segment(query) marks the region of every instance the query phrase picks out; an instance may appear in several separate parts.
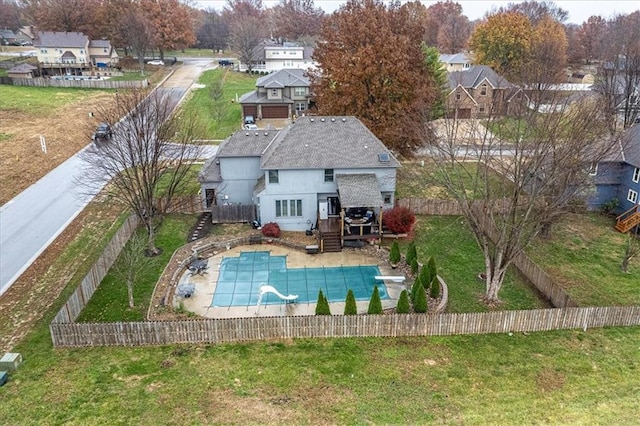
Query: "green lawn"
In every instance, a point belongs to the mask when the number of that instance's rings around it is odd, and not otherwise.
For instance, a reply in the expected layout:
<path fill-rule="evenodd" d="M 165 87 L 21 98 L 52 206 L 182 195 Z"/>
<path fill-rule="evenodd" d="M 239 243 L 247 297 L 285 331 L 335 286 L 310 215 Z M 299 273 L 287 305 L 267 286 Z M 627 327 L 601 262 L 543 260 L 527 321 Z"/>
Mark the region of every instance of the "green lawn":
<path fill-rule="evenodd" d="M 128 305 L 127 287 L 112 271 L 106 276 L 77 320 L 81 322 L 138 321 L 145 319 L 154 287 L 166 265 L 176 249 L 186 244 L 189 228 L 196 223 L 197 218 L 193 215 L 171 215 L 164 219 L 163 223 L 158 232 L 157 236 L 156 245 L 164 250 L 162 254 L 150 260 L 149 268 L 139 276 L 134 287 L 134 293 L 135 307 L 131 310 Z M 141 236 L 146 234 L 140 230 Z"/>
<path fill-rule="evenodd" d="M 123 76 L 113 77 L 110 78 L 110 81 L 133 81 L 144 80 L 148 78 L 149 77 L 149 73 L 142 74 L 138 71 L 134 71 L 136 72 L 123 72 Z"/>
<path fill-rule="evenodd" d="M 538 239 L 528 252 L 534 261 L 543 266 L 553 276 L 555 281 L 563 286 L 574 300 L 584 306 L 640 305 L 640 255 L 631 260 L 628 273 L 622 273 L 620 267 L 626 245 L 626 236 L 614 230 L 614 219 L 595 214 L 569 216 L 560 224 L 554 226 L 549 240 Z"/>
<path fill-rule="evenodd" d="M 25 362 L 0 391 L 0 417 L 15 425 L 48 424 L 243 424 L 501 424 L 636 424 L 640 381 L 640 327 L 535 333 L 419 338 L 324 339 L 194 346 L 52 349 L 44 322 L 15 350 L 23 354 Z"/>
<path fill-rule="evenodd" d="M 241 106 L 236 102 L 236 98 L 255 89 L 256 76 L 219 68 L 214 70 L 207 71 L 202 74 L 198 83 L 207 86 L 193 90 L 191 96 L 183 106 L 185 112 L 196 111 L 201 122 L 201 126 L 206 130 L 206 139 L 224 139 L 241 128 Z M 211 98 L 211 87 L 216 84 L 220 84 L 222 80 L 223 95 L 217 103 Z M 215 111 L 220 111 L 220 120 L 216 119 Z"/>
<path fill-rule="evenodd" d="M 444 170 L 434 166 L 427 160 L 423 162 L 417 161 L 403 162 L 401 167 L 397 170 L 397 181 L 396 194 L 398 198 L 408 198 L 412 197 L 434 199 L 454 199 L 444 187 L 445 177 Z M 455 164 L 455 169 L 450 169 L 447 173 L 451 179 L 460 179 L 468 193 L 469 198 L 477 198 L 484 197 L 485 183 L 477 175 L 478 171 L 476 163 Z M 500 178 L 498 174 L 492 172 L 488 178 L 490 192 L 498 197 L 505 192 L 503 185 L 511 185 Z M 477 180 L 479 184 L 473 195 L 470 190 Z"/>
<path fill-rule="evenodd" d="M 477 274 L 484 271 L 484 263 L 482 255 L 466 223 L 462 217 L 450 216 L 418 216 L 414 234 L 419 262 L 426 263 L 431 255 L 435 259 L 439 274 L 447 283 L 449 290 L 449 303 L 447 312 L 485 312 L 489 310 L 481 300 L 485 290 L 485 284 L 477 278 Z M 503 304 L 499 309 L 510 310 L 543 308 L 547 306 L 530 287 L 525 280 L 511 269 L 506 277 L 500 295 Z M 402 254 L 406 255 L 407 247 L 410 240 L 399 240 Z"/>
<path fill-rule="evenodd" d="M 58 108 L 80 100 L 84 100 L 104 91 L 94 90 L 96 89 L 80 89 L 45 87 L 37 87 L 15 86 L 0 85 L 0 110 L 16 110 L 36 113 L 39 115 L 46 115 L 48 111 L 52 111 Z"/>

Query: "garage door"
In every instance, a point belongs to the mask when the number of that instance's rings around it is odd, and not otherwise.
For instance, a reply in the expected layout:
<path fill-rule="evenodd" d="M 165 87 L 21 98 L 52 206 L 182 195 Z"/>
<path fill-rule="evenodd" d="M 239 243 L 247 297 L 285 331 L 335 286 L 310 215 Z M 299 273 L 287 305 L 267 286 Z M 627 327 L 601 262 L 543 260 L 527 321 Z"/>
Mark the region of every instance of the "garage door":
<path fill-rule="evenodd" d="M 281 119 L 288 118 L 288 105 L 282 106 L 262 106 L 262 118 L 267 119 Z"/>
<path fill-rule="evenodd" d="M 257 117 L 257 106 L 253 105 L 246 105 L 244 106 L 243 107 L 243 117 L 250 116 Z"/>
<path fill-rule="evenodd" d="M 460 108 L 455 110 L 451 110 L 447 113 L 448 118 L 456 118 L 456 116 L 460 119 L 470 119 L 471 117 L 471 109 L 464 108 Z"/>

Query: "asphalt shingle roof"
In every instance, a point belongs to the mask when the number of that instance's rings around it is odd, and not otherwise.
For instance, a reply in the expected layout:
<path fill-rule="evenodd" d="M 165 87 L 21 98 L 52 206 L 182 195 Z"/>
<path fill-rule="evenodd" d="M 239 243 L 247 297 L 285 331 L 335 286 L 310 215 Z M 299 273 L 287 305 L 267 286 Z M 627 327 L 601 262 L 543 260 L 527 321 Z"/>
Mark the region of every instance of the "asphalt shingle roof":
<path fill-rule="evenodd" d="M 399 167 L 399 163 L 377 137 L 363 124 L 357 118 L 350 116 L 307 116 L 300 118 L 285 131 L 281 131 L 273 142 L 266 150 L 262 158 L 261 165 L 262 169 L 311 169 L 334 168 L 380 168 Z M 382 153 L 389 153 L 389 161 L 381 162 L 378 156 Z"/>
<path fill-rule="evenodd" d="M 494 88 L 509 89 L 517 87 L 498 74 L 490 67 L 485 65 L 472 65 L 469 69 L 462 71 L 456 71 L 448 74 L 448 80 L 451 90 L 459 85 L 466 88 L 476 88 L 486 79 Z"/>
<path fill-rule="evenodd" d="M 368 174 L 340 174 L 336 175 L 338 189 L 340 200 L 340 204 L 343 208 L 360 207 L 373 207 L 382 206 L 383 202 L 378 182 L 375 174 L 370 173 Z"/>
<path fill-rule="evenodd" d="M 257 80 L 256 87 L 274 88 L 295 87 L 310 87 L 310 80 L 304 75 L 305 71 L 301 69 L 283 69 L 262 77 Z"/>
<path fill-rule="evenodd" d="M 251 131 L 243 130 L 234 133 L 220 145 L 216 155 L 218 157 L 260 157 L 263 152 L 279 133 L 278 131 L 255 130 Z"/>
<path fill-rule="evenodd" d="M 640 124 L 635 124 L 627 130 L 623 136 L 622 142 L 624 153 L 625 162 L 635 167 L 640 168 Z"/>
<path fill-rule="evenodd" d="M 69 48 L 82 48 L 87 46 L 89 39 L 86 35 L 80 32 L 49 32 L 45 31 L 39 33 L 33 44 L 36 47 L 46 47 Z"/>

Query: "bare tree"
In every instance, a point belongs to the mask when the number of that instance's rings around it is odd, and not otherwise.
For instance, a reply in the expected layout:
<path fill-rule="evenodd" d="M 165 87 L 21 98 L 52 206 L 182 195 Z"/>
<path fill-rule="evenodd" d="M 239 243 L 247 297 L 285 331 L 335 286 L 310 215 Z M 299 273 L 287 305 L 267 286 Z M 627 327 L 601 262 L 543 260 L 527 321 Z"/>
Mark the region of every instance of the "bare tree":
<path fill-rule="evenodd" d="M 112 137 L 104 141 L 97 142 L 81 153 L 86 166 L 77 183 L 96 194 L 107 183 L 107 190 L 115 199 L 124 203 L 137 215 L 147 232 L 147 250 L 152 256 L 160 252 L 155 243 L 156 230 L 165 214 L 172 209 L 176 196 L 188 183 L 189 169 L 201 155 L 202 147 L 190 143 L 199 134 L 195 115 L 174 115 L 175 100 L 157 90 L 150 93 L 140 90 L 134 90 L 123 94 L 118 94 L 113 101 L 100 107 L 96 114 L 99 120 L 108 123 L 114 123 Z"/>
<path fill-rule="evenodd" d="M 215 55 L 220 50 L 224 50 L 228 47 L 229 29 L 225 19 L 220 15 L 214 11 L 205 11 L 202 16 L 202 22 L 197 31 L 198 46 L 211 49 Z"/>
<path fill-rule="evenodd" d="M 129 308 L 135 307 L 133 290 L 135 283 L 141 273 L 151 265 L 151 258 L 145 255 L 146 240 L 138 234 L 134 234 L 125 246 L 115 262 L 113 269 L 118 277 L 125 282 L 127 287 Z"/>
<path fill-rule="evenodd" d="M 608 153 L 613 142 L 605 142 L 607 133 L 595 102 L 587 98 L 570 104 L 566 99 L 555 99 L 555 112 L 544 114 L 532 109 L 523 108 L 519 115 L 506 120 L 492 114 L 487 120 L 486 128 L 475 122 L 474 143 L 461 147 L 460 133 L 463 125 L 469 126 L 468 120 L 446 119 L 440 121 L 440 127 L 435 130 L 438 137 L 429 150 L 433 158 L 433 181 L 444 187 L 457 200 L 483 254 L 485 266 L 486 286 L 485 299 L 488 304 L 499 303 L 499 294 L 508 267 L 533 239 L 570 210 L 582 197 L 586 197 L 591 184 L 587 170 L 590 164 L 596 163 Z M 433 124 L 429 124 L 429 130 L 433 130 Z"/>
<path fill-rule="evenodd" d="M 239 60 L 245 64 L 250 73 L 253 69 L 256 58 L 258 46 L 262 43 L 265 37 L 265 26 L 263 20 L 257 17 L 246 15 L 237 17 L 230 25 L 230 41 L 231 45 L 238 53 Z"/>
<path fill-rule="evenodd" d="M 141 74 L 144 74 L 145 56 L 148 51 L 153 45 L 153 37 L 148 20 L 142 12 L 136 10 L 128 14 L 123 16 L 121 25 L 123 37 L 129 44 L 134 54 L 137 56 Z"/>

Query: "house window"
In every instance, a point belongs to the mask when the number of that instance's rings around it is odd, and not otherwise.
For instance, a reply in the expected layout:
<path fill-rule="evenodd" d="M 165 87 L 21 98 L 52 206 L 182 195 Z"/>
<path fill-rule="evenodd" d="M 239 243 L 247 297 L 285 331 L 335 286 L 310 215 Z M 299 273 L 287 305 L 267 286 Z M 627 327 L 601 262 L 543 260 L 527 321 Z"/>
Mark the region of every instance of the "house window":
<path fill-rule="evenodd" d="M 268 180 L 270 184 L 275 184 L 279 183 L 279 177 L 278 170 L 269 170 L 268 175 Z"/>
<path fill-rule="evenodd" d="M 276 97 L 277 97 L 279 93 L 278 94 L 278 89 L 271 89 L 271 96 Z"/>
<path fill-rule="evenodd" d="M 391 204 L 392 202 L 392 194 L 388 193 L 384 194 L 383 195 L 383 201 L 385 205 Z"/>
<path fill-rule="evenodd" d="M 289 60 L 285 60 L 284 63 L 284 67 L 287 68 L 293 67 L 293 61 Z"/>
<path fill-rule="evenodd" d="M 294 90 L 294 95 L 297 97 L 301 97 L 306 95 L 306 88 L 304 87 L 295 87 Z"/>
<path fill-rule="evenodd" d="M 84 54 L 84 50 L 82 48 L 80 51 L 80 54 Z"/>
<path fill-rule="evenodd" d="M 630 189 L 628 192 L 627 200 L 635 204 L 637 202 L 638 194 L 636 191 Z"/>
<path fill-rule="evenodd" d="M 482 103 L 479 107 L 479 113 L 485 113 L 485 105 L 483 104 Z"/>
<path fill-rule="evenodd" d="M 589 174 L 590 176 L 594 176 L 597 175 L 598 168 L 598 164 L 597 163 L 593 163 L 592 165 L 591 163 L 589 170 Z"/>
<path fill-rule="evenodd" d="M 334 170 L 332 169 L 325 169 L 324 172 L 324 182 L 333 182 L 334 180 Z"/>
<path fill-rule="evenodd" d="M 486 96 L 487 94 L 487 84 L 483 84 L 481 87 L 480 95 L 482 96 Z"/>
<path fill-rule="evenodd" d="M 633 182 L 638 183 L 640 180 L 640 168 L 636 168 L 638 167 L 634 168 L 633 176 L 632 178 Z"/>
<path fill-rule="evenodd" d="M 302 200 L 301 199 L 297 200 L 275 200 L 276 213 L 276 217 L 298 217 L 302 216 Z"/>
<path fill-rule="evenodd" d="M 295 104 L 295 108 L 297 115 L 301 115 L 302 112 L 306 111 L 306 106 L 307 108 L 306 102 L 296 102 Z"/>
<path fill-rule="evenodd" d="M 456 92 L 456 100 L 460 100 L 461 98 L 461 94 L 458 90 L 458 92 Z"/>

